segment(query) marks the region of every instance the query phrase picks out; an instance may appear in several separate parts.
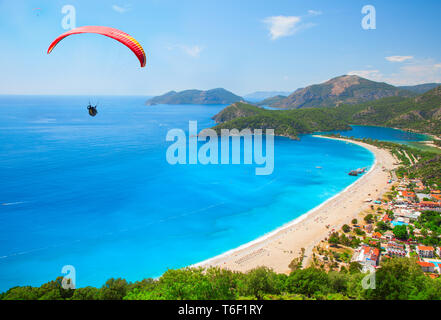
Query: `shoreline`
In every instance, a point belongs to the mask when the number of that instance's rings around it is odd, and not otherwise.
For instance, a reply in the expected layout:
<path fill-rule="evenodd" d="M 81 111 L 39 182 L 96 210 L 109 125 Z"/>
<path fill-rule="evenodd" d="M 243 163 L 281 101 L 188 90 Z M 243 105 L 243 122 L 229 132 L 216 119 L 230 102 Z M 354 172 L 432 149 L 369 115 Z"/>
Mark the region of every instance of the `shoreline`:
<path fill-rule="evenodd" d="M 361 146 L 373 153 L 375 161 L 369 171 L 350 185 L 340 192 L 302 215 L 278 228 L 254 240 L 216 256 L 190 266 L 191 267 L 219 267 L 235 271 L 245 272 L 260 266 L 266 266 L 280 273 L 289 273 L 289 263 L 300 254 L 301 249 L 305 247 L 305 262 L 307 262 L 313 247 L 328 236 L 329 232 L 340 227 L 354 218 L 358 218 L 359 213 L 371 204 L 365 202 L 366 198 L 379 198 L 385 191 L 384 189 L 388 186 L 389 170 L 393 169 L 395 160 L 388 151 L 360 142 L 352 141 L 340 138 L 332 138 L 323 136 L 313 135 L 315 137 L 329 139 L 351 143 Z"/>

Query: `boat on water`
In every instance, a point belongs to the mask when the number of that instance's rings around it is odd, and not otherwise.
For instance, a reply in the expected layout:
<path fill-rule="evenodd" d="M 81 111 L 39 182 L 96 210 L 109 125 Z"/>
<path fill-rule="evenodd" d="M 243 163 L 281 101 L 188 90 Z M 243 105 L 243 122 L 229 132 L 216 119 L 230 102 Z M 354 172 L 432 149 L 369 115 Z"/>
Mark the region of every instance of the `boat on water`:
<path fill-rule="evenodd" d="M 357 172 L 357 173 L 361 174 L 366 172 L 367 168 L 366 167 L 364 168 L 360 168 L 356 170 Z"/>
<path fill-rule="evenodd" d="M 359 176 L 357 175 L 362 174 L 366 172 L 367 168 L 365 167 L 366 168 L 361 168 L 354 170 L 350 171 L 349 174 L 351 176 Z"/>

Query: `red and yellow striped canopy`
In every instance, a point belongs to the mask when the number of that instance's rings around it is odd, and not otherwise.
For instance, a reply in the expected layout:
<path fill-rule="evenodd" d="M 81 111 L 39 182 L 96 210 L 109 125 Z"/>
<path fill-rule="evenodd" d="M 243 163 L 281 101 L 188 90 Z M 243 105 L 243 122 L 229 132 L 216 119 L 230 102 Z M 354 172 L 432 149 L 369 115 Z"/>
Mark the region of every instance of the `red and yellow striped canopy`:
<path fill-rule="evenodd" d="M 129 48 L 136 56 L 140 62 L 142 68 L 146 66 L 146 56 L 144 50 L 137 40 L 136 40 L 128 34 L 123 32 L 120 30 L 113 28 L 101 26 L 83 26 L 71 30 L 61 35 L 54 40 L 51 44 L 48 49 L 47 54 L 50 54 L 57 44 L 63 39 L 71 35 L 77 34 L 88 33 L 100 34 L 111 38 L 116 40 L 120 42 Z"/>

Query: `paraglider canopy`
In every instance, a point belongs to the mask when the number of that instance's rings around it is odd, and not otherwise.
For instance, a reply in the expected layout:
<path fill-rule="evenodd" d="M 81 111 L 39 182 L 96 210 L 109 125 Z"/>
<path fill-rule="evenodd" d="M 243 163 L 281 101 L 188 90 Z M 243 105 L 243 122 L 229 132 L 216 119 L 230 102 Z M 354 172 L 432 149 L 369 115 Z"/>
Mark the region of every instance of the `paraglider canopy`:
<path fill-rule="evenodd" d="M 63 39 L 71 35 L 77 34 L 90 33 L 103 35 L 111 38 L 116 40 L 120 42 L 126 46 L 135 54 L 139 61 L 142 67 L 146 67 L 146 56 L 144 50 L 137 40 L 136 40 L 128 34 L 123 32 L 120 30 L 113 28 L 101 26 L 83 26 L 71 30 L 61 35 L 54 40 L 51 44 L 48 49 L 47 54 L 50 54 L 57 44 Z"/>

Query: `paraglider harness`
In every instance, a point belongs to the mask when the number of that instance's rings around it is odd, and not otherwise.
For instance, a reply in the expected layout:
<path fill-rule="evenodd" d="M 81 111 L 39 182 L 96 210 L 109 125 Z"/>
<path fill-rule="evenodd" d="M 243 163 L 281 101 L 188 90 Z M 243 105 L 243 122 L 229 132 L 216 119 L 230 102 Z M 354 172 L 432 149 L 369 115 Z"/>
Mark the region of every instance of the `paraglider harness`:
<path fill-rule="evenodd" d="M 97 108 L 97 106 L 93 106 L 89 103 L 88 107 L 87 108 L 89 112 L 89 115 L 93 117 L 95 117 L 96 116 L 98 112 L 96 108 Z"/>

